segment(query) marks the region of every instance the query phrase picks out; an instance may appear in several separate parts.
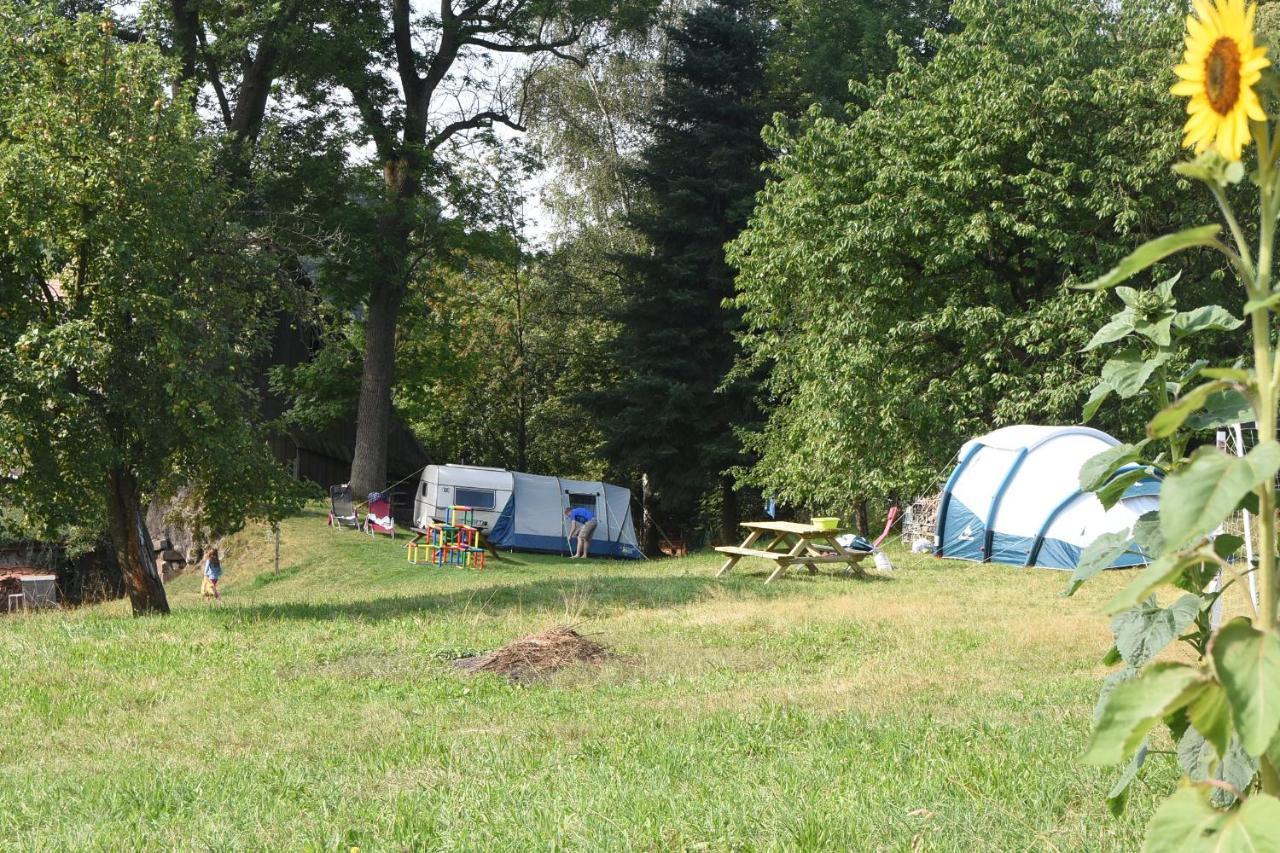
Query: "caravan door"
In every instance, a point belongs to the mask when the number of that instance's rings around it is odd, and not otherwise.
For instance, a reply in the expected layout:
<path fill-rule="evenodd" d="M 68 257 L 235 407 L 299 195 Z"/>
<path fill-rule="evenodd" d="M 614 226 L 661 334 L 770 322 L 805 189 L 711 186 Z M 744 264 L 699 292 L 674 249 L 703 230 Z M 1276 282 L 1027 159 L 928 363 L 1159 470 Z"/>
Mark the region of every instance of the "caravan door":
<path fill-rule="evenodd" d="M 418 489 L 415 496 L 413 520 L 415 528 L 424 528 L 434 519 L 436 512 L 439 479 L 438 466 L 428 464 L 421 474 Z"/>

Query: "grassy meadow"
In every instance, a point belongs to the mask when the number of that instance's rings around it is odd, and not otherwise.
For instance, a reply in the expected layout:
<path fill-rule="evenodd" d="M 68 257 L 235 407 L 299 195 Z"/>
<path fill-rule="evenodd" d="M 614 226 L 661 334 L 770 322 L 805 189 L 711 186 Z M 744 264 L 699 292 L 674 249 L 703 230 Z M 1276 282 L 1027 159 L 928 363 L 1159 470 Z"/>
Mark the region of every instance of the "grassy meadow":
<path fill-rule="evenodd" d="M 716 579 L 714 554 L 639 564 L 512 555 L 483 572 L 410 566 L 400 541 L 329 530 L 313 511 L 284 523 L 281 571 L 272 571 L 272 544 L 260 529 L 240 534 L 227 550 L 222 604 L 203 601 L 195 574 L 171 582 L 171 618 L 132 620 L 125 604 L 21 616 L 0 621 L 0 838 L 5 846 L 37 849 L 688 850 L 1128 850 L 1136 847 L 1158 791 L 1140 786 L 1127 815 L 1113 820 L 1102 802 L 1114 773 L 1079 765 L 1110 634 L 1099 606 L 1127 577 L 1111 572 L 1070 600 L 1060 597 L 1065 574 L 946 562 L 894 551 L 896 573 L 867 580 L 795 572 L 765 588 L 763 565 L 744 561 L 733 577 Z M 616 653 L 606 666 L 569 670 L 529 687 L 459 674 L 448 661 L 566 621 Z M 1177 774 L 1158 759 L 1150 783 L 1163 789 Z"/>

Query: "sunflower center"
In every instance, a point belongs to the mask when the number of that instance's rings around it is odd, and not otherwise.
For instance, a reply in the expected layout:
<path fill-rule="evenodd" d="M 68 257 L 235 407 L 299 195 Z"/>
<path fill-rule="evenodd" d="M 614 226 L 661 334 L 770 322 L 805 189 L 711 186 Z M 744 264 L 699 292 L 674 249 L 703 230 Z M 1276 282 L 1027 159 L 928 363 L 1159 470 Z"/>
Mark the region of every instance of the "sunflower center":
<path fill-rule="evenodd" d="M 1236 42 L 1232 38 L 1222 37 L 1214 43 L 1208 56 L 1205 61 L 1205 79 L 1206 93 L 1211 106 L 1219 115 L 1227 116 L 1236 105 L 1240 93 L 1241 75 L 1241 56 Z"/>

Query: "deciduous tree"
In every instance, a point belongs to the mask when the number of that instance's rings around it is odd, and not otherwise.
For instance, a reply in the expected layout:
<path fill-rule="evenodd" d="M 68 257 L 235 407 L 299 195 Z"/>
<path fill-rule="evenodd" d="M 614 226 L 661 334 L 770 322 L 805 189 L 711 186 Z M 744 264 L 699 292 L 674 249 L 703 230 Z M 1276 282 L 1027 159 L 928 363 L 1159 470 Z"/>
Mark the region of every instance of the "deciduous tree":
<path fill-rule="evenodd" d="M 466 0 L 442 0 L 429 12 L 418 12 L 408 0 L 331 2 L 326 18 L 325 37 L 319 37 L 310 82 L 313 90 L 337 88 L 348 95 L 363 135 L 372 151 L 382 182 L 379 200 L 372 200 L 375 224 L 369 233 L 368 265 L 354 272 L 365 286 L 364 348 L 352 482 L 357 494 L 385 486 L 387 429 L 391 412 L 397 324 L 408 287 L 417 269 L 450 251 L 457 204 L 482 205 L 483 199 L 466 197 L 466 186 L 450 185 L 450 148 L 498 126 L 524 130 L 523 108 L 528 80 L 547 61 L 566 61 L 588 27 L 605 21 L 617 27 L 642 18 L 653 3 L 612 0 Z"/>
<path fill-rule="evenodd" d="M 1181 109 L 1169 95 L 1167 73 L 1180 19 L 1160 3 L 962 0 L 952 7 L 960 28 L 934 45 L 928 62 L 904 54 L 902 70 L 865 92 L 870 107 L 845 120 L 823 116 L 794 136 L 781 129 L 772 141 L 782 152 L 748 230 L 732 247 L 749 356 L 772 368 L 766 389 L 769 421 L 749 442 L 762 458 L 751 481 L 797 503 L 840 510 L 859 497 L 908 496 L 926 492 L 961 442 L 1003 423 L 1076 423 L 1098 368 L 1096 353 L 1078 354 L 1108 309 L 1066 290 L 1068 282 L 1092 275 L 1122 255 L 1135 238 L 1186 220 L 1188 202 L 1169 170 L 1178 142 L 1166 131 Z M 1222 270 L 1199 257 L 1187 267 L 1184 285 L 1216 302 Z M 1140 423 L 1109 411 L 1102 426 L 1136 432 Z"/>
<path fill-rule="evenodd" d="M 135 614 L 168 612 L 142 513 L 143 498 L 188 486 L 206 528 L 231 531 L 252 514 L 275 518 L 293 505 L 294 494 L 245 412 L 251 410 L 248 372 L 275 289 L 257 246 L 226 214 L 232 201 L 213 171 L 213 152 L 200 138 L 189 98 L 170 94 L 175 71 L 151 44 L 121 44 L 109 18 L 59 19 L 47 5 L 0 3 L 0 359 L 0 468 L 13 475 L 6 486 L 34 518 L 50 530 L 71 520 L 108 530 L 122 566 Z"/>

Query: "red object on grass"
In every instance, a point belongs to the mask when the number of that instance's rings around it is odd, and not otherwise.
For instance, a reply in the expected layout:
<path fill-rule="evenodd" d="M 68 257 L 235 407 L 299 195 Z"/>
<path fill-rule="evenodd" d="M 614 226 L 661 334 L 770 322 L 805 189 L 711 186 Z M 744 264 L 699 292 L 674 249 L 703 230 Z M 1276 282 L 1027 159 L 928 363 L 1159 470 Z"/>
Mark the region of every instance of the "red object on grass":
<path fill-rule="evenodd" d="M 377 533 L 386 533 L 395 539 L 395 528 L 394 521 L 391 515 L 391 506 L 389 498 L 383 496 L 369 502 L 365 523 L 365 529 L 372 536 Z"/>
<path fill-rule="evenodd" d="M 890 507 L 888 512 L 885 526 L 882 533 L 873 545 L 878 548 L 888 536 L 900 513 L 900 508 L 895 505 Z"/>

